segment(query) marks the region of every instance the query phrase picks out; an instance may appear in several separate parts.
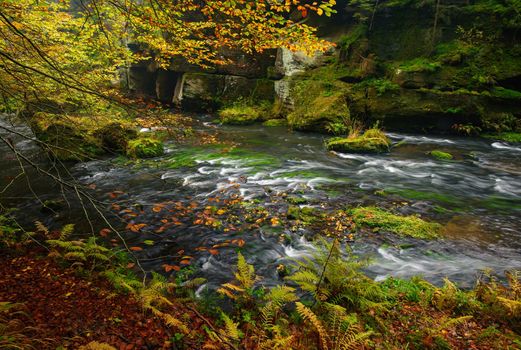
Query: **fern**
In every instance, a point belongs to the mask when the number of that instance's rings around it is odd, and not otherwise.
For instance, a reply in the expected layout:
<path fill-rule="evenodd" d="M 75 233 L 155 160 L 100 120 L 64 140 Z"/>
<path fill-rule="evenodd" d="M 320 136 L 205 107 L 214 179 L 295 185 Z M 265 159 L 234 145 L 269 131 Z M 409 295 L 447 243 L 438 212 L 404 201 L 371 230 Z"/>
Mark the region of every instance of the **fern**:
<path fill-rule="evenodd" d="M 43 233 L 42 234 L 46 237 L 50 236 L 49 235 L 49 231 L 47 227 L 42 223 L 39 221 L 35 221 L 35 225 L 37 232 Z"/>
<path fill-rule="evenodd" d="M 287 303 L 293 302 L 297 300 L 297 297 L 294 293 L 295 289 L 287 286 L 278 286 L 271 289 L 269 293 L 265 296 L 266 304 L 262 307 L 260 311 L 261 315 L 262 323 L 264 330 L 271 332 L 277 335 L 275 328 L 274 322 L 277 314 L 283 306 Z"/>
<path fill-rule="evenodd" d="M 324 350 L 328 350 L 328 345 L 329 337 L 322 323 L 314 312 L 303 304 L 299 302 L 296 302 L 296 308 L 299 315 L 304 319 L 310 322 L 314 327 L 317 330 L 322 347 Z"/>
<path fill-rule="evenodd" d="M 243 255 L 239 251 L 238 256 L 237 271 L 235 274 L 236 279 L 239 281 L 242 286 L 246 289 L 252 288 L 254 284 L 258 279 L 255 274 L 253 265 L 247 264 L 247 263 Z"/>
<path fill-rule="evenodd" d="M 73 224 L 66 224 L 61 230 L 59 239 L 63 241 L 65 240 L 73 233 L 75 225 Z"/>
<path fill-rule="evenodd" d="M 507 309 L 509 314 L 514 317 L 520 317 L 521 315 L 521 301 L 514 300 L 507 298 L 503 297 L 499 297 L 497 298 L 500 304 L 506 309 Z"/>
<path fill-rule="evenodd" d="M 510 290 L 512 294 L 514 300 L 521 301 L 521 271 L 508 271 L 505 273 L 509 286 Z"/>
<path fill-rule="evenodd" d="M 317 302 L 328 302 L 363 310 L 371 308 L 380 308 L 385 309 L 387 295 L 382 289 L 380 285 L 366 276 L 360 271 L 362 267 L 366 266 L 368 262 L 359 260 L 349 252 L 347 257 L 343 256 L 338 245 L 322 240 L 318 244 L 317 251 L 312 258 L 296 262 L 297 271 L 291 275 L 287 279 L 296 283 L 303 291 L 311 293 Z"/>
<path fill-rule="evenodd" d="M 224 313 L 221 313 L 222 320 L 224 321 L 225 328 L 221 331 L 221 335 L 233 341 L 239 341 L 240 337 L 240 333 L 238 327 L 238 325 L 232 321 L 230 317 Z"/>
<path fill-rule="evenodd" d="M 253 265 L 248 264 L 243 256 L 239 251 L 238 256 L 237 270 L 234 275 L 238 284 L 226 283 L 221 285 L 217 292 L 243 304 L 252 301 L 253 297 L 252 295 L 254 284 L 260 279 L 256 274 Z"/>

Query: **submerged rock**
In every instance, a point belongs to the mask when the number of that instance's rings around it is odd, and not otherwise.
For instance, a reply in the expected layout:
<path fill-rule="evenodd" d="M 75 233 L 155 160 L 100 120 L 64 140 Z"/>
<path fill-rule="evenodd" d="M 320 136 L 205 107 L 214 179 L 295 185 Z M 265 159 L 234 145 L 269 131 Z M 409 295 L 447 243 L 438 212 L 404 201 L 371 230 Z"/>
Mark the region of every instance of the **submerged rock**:
<path fill-rule="evenodd" d="M 438 150 L 434 150 L 428 153 L 435 158 L 439 160 L 451 160 L 454 158 L 452 154 Z"/>

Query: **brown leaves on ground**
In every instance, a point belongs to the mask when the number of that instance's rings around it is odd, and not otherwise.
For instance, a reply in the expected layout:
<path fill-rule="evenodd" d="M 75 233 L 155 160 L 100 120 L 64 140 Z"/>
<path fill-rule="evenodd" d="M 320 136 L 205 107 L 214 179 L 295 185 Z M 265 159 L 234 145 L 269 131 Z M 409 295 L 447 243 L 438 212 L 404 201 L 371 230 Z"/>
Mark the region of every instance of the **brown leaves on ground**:
<path fill-rule="evenodd" d="M 0 301 L 23 304 L 31 330 L 37 329 L 38 349 L 56 349 L 59 345 L 73 349 L 93 341 L 110 344 L 118 349 L 169 349 L 173 347 L 172 340 L 177 332 L 174 328 L 166 326 L 163 322 L 144 312 L 138 302 L 130 295 L 116 294 L 108 282 L 96 276 L 89 279 L 79 277 L 73 268 L 61 268 L 49 258 L 37 258 L 34 253 L 26 256 L 10 257 L 0 257 Z M 204 321 L 188 308 L 174 301 L 174 305 L 169 311 L 172 315 L 186 324 L 193 332 L 182 340 L 186 349 L 199 349 L 206 335 L 201 329 Z M 33 333 L 25 340 L 27 347 L 36 341 Z"/>

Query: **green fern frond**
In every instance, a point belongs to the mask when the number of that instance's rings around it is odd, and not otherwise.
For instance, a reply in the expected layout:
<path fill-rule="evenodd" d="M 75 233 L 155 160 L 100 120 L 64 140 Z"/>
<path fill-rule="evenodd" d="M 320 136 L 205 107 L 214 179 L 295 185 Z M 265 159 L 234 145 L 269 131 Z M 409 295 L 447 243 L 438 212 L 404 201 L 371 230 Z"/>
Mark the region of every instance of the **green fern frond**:
<path fill-rule="evenodd" d="M 442 321 L 441 324 L 436 330 L 436 334 L 442 331 L 443 330 L 449 329 L 453 327 L 466 322 L 473 318 L 473 316 L 461 316 L 463 317 L 451 318 Z"/>
<path fill-rule="evenodd" d="M 235 277 L 241 284 L 245 289 L 251 288 L 257 280 L 254 269 L 253 265 L 248 264 L 245 259 L 243 255 L 239 252 L 238 254 L 237 273 L 235 273 Z"/>
<path fill-rule="evenodd" d="M 187 326 L 182 322 L 173 316 L 167 313 L 163 313 L 162 312 L 161 317 L 165 322 L 168 326 L 174 327 L 180 330 L 185 334 L 189 334 L 190 332 Z"/>
<path fill-rule="evenodd" d="M 515 317 L 517 317 L 521 316 L 521 301 L 514 300 L 503 297 L 497 297 L 498 300 L 504 308 L 506 308 L 510 314 L 511 315 Z"/>
<path fill-rule="evenodd" d="M 71 250 L 71 248 L 75 246 L 73 242 L 71 241 L 50 240 L 47 240 L 46 243 L 50 245 L 52 247 L 58 247 L 67 250 Z"/>
<path fill-rule="evenodd" d="M 63 257 L 67 260 L 77 260 L 86 261 L 87 259 L 87 258 L 83 252 L 69 252 L 65 254 L 64 255 Z"/>
<path fill-rule="evenodd" d="M 59 239 L 63 241 L 65 240 L 73 233 L 75 226 L 74 224 L 66 224 L 61 230 Z"/>
<path fill-rule="evenodd" d="M 221 317 L 223 321 L 225 326 L 224 330 L 221 330 L 221 334 L 225 337 L 232 340 L 233 341 L 239 341 L 240 337 L 240 333 L 238 328 L 238 324 L 232 321 L 230 317 L 224 313 L 221 313 Z"/>

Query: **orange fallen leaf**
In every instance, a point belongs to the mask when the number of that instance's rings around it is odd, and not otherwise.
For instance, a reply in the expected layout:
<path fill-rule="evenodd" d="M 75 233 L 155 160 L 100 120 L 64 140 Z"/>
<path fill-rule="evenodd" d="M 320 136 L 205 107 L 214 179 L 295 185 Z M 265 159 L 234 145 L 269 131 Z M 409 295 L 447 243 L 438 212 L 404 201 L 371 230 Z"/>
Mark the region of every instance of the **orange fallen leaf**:
<path fill-rule="evenodd" d="M 130 250 L 135 251 L 141 251 L 144 249 L 141 247 L 133 246 L 135 247 L 130 247 Z"/>
<path fill-rule="evenodd" d="M 153 211 L 157 213 L 160 212 L 161 212 L 162 208 L 163 207 L 157 206 L 156 206 L 152 208 Z"/>
<path fill-rule="evenodd" d="M 111 231 L 110 229 L 106 228 L 102 229 L 101 229 L 99 233 L 101 235 L 99 236 L 105 237 L 109 236 L 108 235 Z"/>
<path fill-rule="evenodd" d="M 162 265 L 165 271 L 165 272 L 169 272 L 173 270 L 176 271 L 180 271 L 180 267 L 176 265 L 162 264 L 164 265 Z"/>
<path fill-rule="evenodd" d="M 213 255 L 218 255 L 219 253 L 220 252 L 216 249 L 208 249 L 208 252 Z"/>
<path fill-rule="evenodd" d="M 181 260 L 180 263 L 182 265 L 190 265 L 191 261 L 187 259 L 183 259 L 185 260 Z"/>

